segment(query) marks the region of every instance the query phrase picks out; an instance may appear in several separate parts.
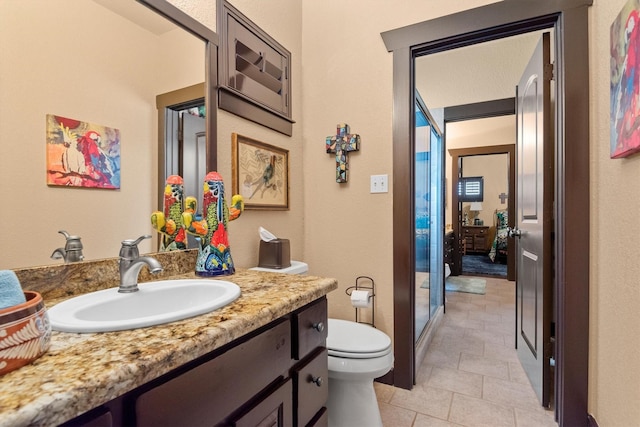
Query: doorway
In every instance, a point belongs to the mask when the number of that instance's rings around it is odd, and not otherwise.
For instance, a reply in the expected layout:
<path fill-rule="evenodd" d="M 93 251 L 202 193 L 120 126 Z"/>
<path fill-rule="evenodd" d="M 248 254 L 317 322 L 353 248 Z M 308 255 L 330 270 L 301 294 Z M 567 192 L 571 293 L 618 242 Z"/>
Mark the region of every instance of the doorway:
<path fill-rule="evenodd" d="M 554 234 L 555 255 L 554 268 L 557 313 L 556 334 L 556 417 L 560 425 L 586 425 L 588 384 L 589 235 L 583 231 L 589 229 L 589 124 L 588 8 L 593 1 L 528 2 L 506 0 L 497 3 L 424 22 L 381 34 L 388 50 L 393 52 L 394 82 L 394 124 L 393 129 L 394 161 L 394 329 L 396 365 L 394 369 L 394 385 L 410 389 L 414 383 L 415 363 L 411 325 L 413 321 L 410 296 L 413 284 L 411 259 L 412 247 L 407 248 L 407 238 L 411 244 L 413 218 L 404 208 L 413 196 L 410 192 L 412 154 L 411 150 L 414 58 L 425 53 L 442 51 L 553 27 L 557 36 L 553 42 L 557 53 L 556 65 L 555 120 L 557 128 L 555 146 L 556 160 L 554 166 L 556 196 Z"/>
<path fill-rule="evenodd" d="M 159 163 L 158 203 L 160 212 L 164 210 L 163 201 L 166 179 L 172 175 L 180 175 L 183 179 L 183 190 L 185 196 L 193 196 L 200 204 L 203 196 L 202 182 L 208 170 L 208 165 L 215 161 L 217 153 L 207 149 L 206 127 L 207 115 L 204 94 L 205 84 L 198 84 L 156 96 L 156 102 L 158 113 L 158 141 Z M 189 234 L 187 248 L 197 248 L 196 238 Z"/>
<path fill-rule="evenodd" d="M 507 183 L 508 190 L 500 200 L 504 200 L 508 221 L 508 227 L 514 227 L 513 214 L 515 207 L 515 198 L 510 196 L 515 194 L 515 144 L 502 145 L 455 149 L 448 150 L 451 156 L 450 168 L 451 174 L 452 188 L 458 188 L 458 178 L 461 174 L 460 167 L 466 158 L 473 158 L 479 156 L 486 156 L 501 155 L 505 156 L 508 170 Z M 466 242 L 462 238 L 463 212 L 460 208 L 457 191 L 451 191 L 451 217 L 453 221 L 452 225 L 455 236 L 460 236 L 460 243 L 454 246 L 454 256 L 457 261 L 458 270 L 451 274 L 464 274 L 462 260 L 466 253 Z M 507 241 L 506 250 L 506 280 L 515 281 L 515 255 L 514 246 Z M 489 241 L 484 243 L 484 251 L 488 250 L 490 254 L 495 244 L 495 257 L 500 255 L 496 253 L 501 249 L 497 244 L 499 230 L 496 224 L 487 222 Z M 495 263 L 495 258 L 491 261 Z"/>

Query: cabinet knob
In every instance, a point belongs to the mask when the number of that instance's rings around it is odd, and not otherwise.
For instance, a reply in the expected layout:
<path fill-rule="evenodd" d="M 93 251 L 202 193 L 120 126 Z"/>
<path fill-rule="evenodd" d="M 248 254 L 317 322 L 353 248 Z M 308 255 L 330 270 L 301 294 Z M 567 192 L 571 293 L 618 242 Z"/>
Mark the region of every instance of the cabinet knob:
<path fill-rule="evenodd" d="M 314 324 L 313 323 L 312 328 L 319 332 L 323 332 L 325 328 L 325 326 L 323 322 L 318 322 Z"/>
<path fill-rule="evenodd" d="M 322 377 L 317 377 L 311 376 L 311 382 L 315 384 L 317 387 L 321 387 L 323 383 L 323 381 Z"/>

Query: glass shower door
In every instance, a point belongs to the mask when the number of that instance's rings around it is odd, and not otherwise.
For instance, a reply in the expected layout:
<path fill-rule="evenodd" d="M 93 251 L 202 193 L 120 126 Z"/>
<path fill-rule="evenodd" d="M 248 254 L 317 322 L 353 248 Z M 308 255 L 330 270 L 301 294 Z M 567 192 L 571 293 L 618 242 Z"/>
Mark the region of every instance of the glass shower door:
<path fill-rule="evenodd" d="M 429 321 L 443 301 L 444 288 L 443 281 L 443 195 L 442 175 L 443 171 L 442 139 L 436 126 L 432 124 L 433 120 L 418 94 L 416 105 L 414 184 L 415 250 L 415 342 L 418 342 Z"/>

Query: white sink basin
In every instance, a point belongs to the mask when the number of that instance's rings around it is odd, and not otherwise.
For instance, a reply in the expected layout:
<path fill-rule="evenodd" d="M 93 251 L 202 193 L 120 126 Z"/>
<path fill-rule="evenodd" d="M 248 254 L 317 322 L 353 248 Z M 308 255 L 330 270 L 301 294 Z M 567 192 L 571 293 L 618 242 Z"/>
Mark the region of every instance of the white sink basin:
<path fill-rule="evenodd" d="M 115 331 L 133 329 L 162 324 L 200 315 L 222 307 L 236 300 L 240 295 L 240 288 L 235 284 L 227 281 L 206 279 L 186 279 L 149 282 L 139 284 L 139 291 L 132 293 L 119 293 L 117 287 L 78 296 L 62 302 L 49 309 L 48 313 L 53 330 L 65 332 L 75 332 L 82 333 Z"/>

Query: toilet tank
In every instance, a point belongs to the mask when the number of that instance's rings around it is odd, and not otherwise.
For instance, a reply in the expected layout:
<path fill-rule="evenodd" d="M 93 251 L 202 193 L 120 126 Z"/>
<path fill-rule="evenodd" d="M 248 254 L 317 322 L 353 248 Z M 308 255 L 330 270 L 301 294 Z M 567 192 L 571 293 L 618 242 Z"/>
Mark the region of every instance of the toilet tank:
<path fill-rule="evenodd" d="M 291 260 L 291 264 L 290 267 L 278 269 L 274 268 L 256 267 L 250 268 L 250 270 L 260 271 L 267 272 L 272 272 L 288 274 L 306 274 L 308 271 L 308 264 L 299 261 Z"/>

